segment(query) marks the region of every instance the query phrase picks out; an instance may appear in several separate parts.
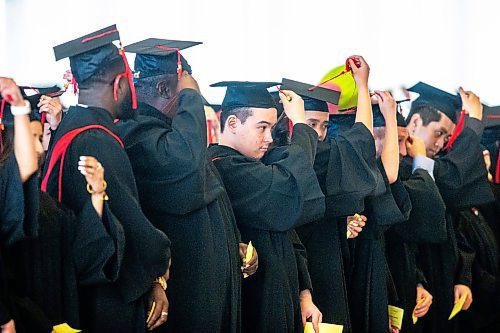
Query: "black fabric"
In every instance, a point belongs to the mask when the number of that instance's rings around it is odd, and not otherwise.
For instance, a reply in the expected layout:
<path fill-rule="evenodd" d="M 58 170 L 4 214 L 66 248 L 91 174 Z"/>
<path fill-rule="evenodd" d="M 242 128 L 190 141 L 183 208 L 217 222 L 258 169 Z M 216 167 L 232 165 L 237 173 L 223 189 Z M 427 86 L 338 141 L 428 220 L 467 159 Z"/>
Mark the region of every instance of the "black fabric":
<path fill-rule="evenodd" d="M 315 178 L 312 166 L 318 138 L 314 130 L 303 124 L 296 124 L 294 128 L 291 146 L 273 148 L 262 161 L 246 157 L 228 146 L 210 145 L 209 151 L 226 187 L 243 240 L 246 244 L 251 240 L 259 254 L 259 269 L 255 275 L 243 281 L 242 308 L 243 328 L 244 332 L 302 332 L 299 302 L 299 282 L 296 254 L 288 232 L 295 227 L 319 219 L 324 213 L 324 197 L 317 182 L 311 180 Z"/>
<path fill-rule="evenodd" d="M 118 126 L 136 178 L 141 205 L 146 215 L 156 227 L 165 232 L 171 240 L 172 262 L 168 293 L 170 305 L 168 321 L 157 331 L 180 332 L 236 332 L 240 330 L 241 320 L 240 307 L 241 263 L 239 255 L 239 234 L 230 203 L 217 171 L 207 155 L 205 113 L 200 95 L 190 88 L 180 91 L 175 118 L 171 120 L 147 104 L 139 104 L 139 115 L 134 119 L 119 122 Z"/>
<path fill-rule="evenodd" d="M 460 332 L 490 332 L 497 331 L 500 326 L 500 283 L 499 258 L 498 245 L 493 232 L 484 219 L 480 211 L 474 208 L 461 211 L 457 217 L 457 242 L 465 247 L 471 248 L 474 255 L 472 266 L 472 283 L 471 288 L 474 301 L 468 311 L 460 312 Z"/>
<path fill-rule="evenodd" d="M 383 176 L 386 187 L 386 192 L 366 199 L 366 208 L 363 213 L 367 218 L 366 226 L 356 240 L 356 247 L 354 253 L 354 261 L 351 280 L 348 286 L 351 320 L 354 333 L 385 332 L 388 326 L 388 317 L 387 264 L 385 254 L 385 247 L 384 232 L 393 225 L 408 220 L 411 208 L 410 198 L 399 178 L 395 183 L 389 185 L 384 169 L 380 160 L 378 166 Z"/>
<path fill-rule="evenodd" d="M 346 219 L 344 215 L 351 215 L 364 211 L 364 198 L 376 192 L 377 188 L 377 179 L 383 180 L 376 165 L 375 149 L 373 138 L 368 129 L 362 124 L 358 124 L 337 138 L 318 143 L 314 167 L 321 189 L 325 195 L 326 205 L 326 211 L 324 217 L 316 222 L 299 227 L 297 231 L 308 253 L 308 265 L 314 289 L 313 300 L 322 313 L 324 322 L 331 322 L 343 325 L 345 332 L 350 332 L 351 328 L 347 298 L 343 258 L 342 244 L 347 243 L 346 236 Z"/>
<path fill-rule="evenodd" d="M 106 331 L 141 332 L 145 331 L 145 319 L 144 298 L 149 290 L 152 282 L 156 277 L 165 274 L 170 256 L 169 249 L 170 242 L 166 236 L 152 225 L 143 214 L 139 205 L 137 191 L 131 165 L 125 152 L 116 140 L 102 130 L 95 129 L 84 132 L 75 138 L 67 150 L 62 175 L 62 200 L 64 205 L 79 214 L 88 196 L 85 179 L 77 169 L 80 156 L 93 156 L 104 166 L 110 209 L 123 226 L 126 242 L 122 266 L 116 283 L 94 285 L 83 292 L 81 302 L 85 310 L 82 316 L 82 329 L 89 331 Z M 101 108 L 76 106 L 69 109 L 66 116 L 59 126 L 53 141 L 56 141 L 71 130 L 92 124 L 100 124 L 117 134 L 117 129 L 109 113 Z M 58 161 L 48 183 L 47 192 L 53 196 L 57 193 L 56 183 L 59 167 Z M 53 146 L 49 149 L 47 161 L 51 158 Z"/>
<path fill-rule="evenodd" d="M 476 132 L 469 127 L 465 127 L 454 143 L 453 148 L 443 156 L 436 160 L 434 168 L 434 176 L 438 187 L 448 209 L 461 209 L 469 207 L 472 205 L 479 205 L 494 201 L 492 192 L 487 180 L 487 175 L 483 157 L 482 149 L 480 146 L 480 138 Z"/>
<path fill-rule="evenodd" d="M 30 198 L 34 190 L 37 194 L 37 187 L 38 183 L 35 175 L 31 177 L 23 184 L 15 156 L 12 152 L 0 167 L 0 276 L 0 326 L 13 319 L 19 319 L 17 308 L 13 300 L 14 294 L 12 287 L 12 269 L 6 257 L 15 245 L 21 242 L 25 239 L 38 236 L 38 221 L 36 217 L 38 209 L 38 202 Z M 23 332 L 23 326 L 19 322 L 17 332 Z"/>
<path fill-rule="evenodd" d="M 9 262 L 14 274 L 11 284 L 14 294 L 13 301 L 16 305 L 25 332 L 47 332 L 47 328 L 65 322 L 75 328 L 81 328 L 81 318 L 79 300 L 89 286 L 116 281 L 123 259 L 125 239 L 122 227 L 105 204 L 102 219 L 98 216 L 92 205 L 89 197 L 78 217 L 60 205 L 46 193 L 40 193 L 40 212 L 38 217 L 39 235 L 36 239 L 26 239 L 16 244 L 8 253 Z"/>
<path fill-rule="evenodd" d="M 394 226 L 386 232 L 386 254 L 388 265 L 392 275 L 398 298 L 397 302 L 393 304 L 404 309 L 403 326 L 403 332 L 422 332 L 421 321 L 414 325 L 410 317 L 416 305 L 416 287 L 418 283 L 425 282 L 425 278 L 418 268 L 416 263 L 417 247 L 418 243 L 441 243 L 446 241 L 446 233 L 445 206 L 442 200 L 437 187 L 427 171 L 418 169 L 411 173 L 411 164 L 403 162 L 400 166 L 400 176 L 409 195 L 413 207 L 410 213 L 408 221 Z"/>
<path fill-rule="evenodd" d="M 454 301 L 454 284 L 464 284 L 470 286 L 472 278 L 472 264 L 474 253 L 468 244 L 463 242 L 457 244 L 454 221 L 457 212 L 465 208 L 487 203 L 494 200 L 490 186 L 487 181 L 482 151 L 479 144 L 479 135 L 467 125 L 458 137 L 451 150 L 435 161 L 434 174 L 438 188 L 447 208 L 446 217 L 447 241 L 441 244 L 427 244 L 419 246 L 419 265 L 424 273 L 428 282 L 429 291 L 434 297 L 433 305 L 428 314 L 423 318 L 424 332 L 452 332 L 456 330 L 457 320 L 448 321 L 448 317 L 453 307 Z"/>

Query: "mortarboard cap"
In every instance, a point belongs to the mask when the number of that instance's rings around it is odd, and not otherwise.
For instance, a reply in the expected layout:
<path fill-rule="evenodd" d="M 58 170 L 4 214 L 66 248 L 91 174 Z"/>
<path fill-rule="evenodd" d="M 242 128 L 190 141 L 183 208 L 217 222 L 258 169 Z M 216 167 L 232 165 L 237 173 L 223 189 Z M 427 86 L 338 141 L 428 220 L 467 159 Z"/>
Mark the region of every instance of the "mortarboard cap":
<path fill-rule="evenodd" d="M 260 82 L 238 81 L 223 81 L 211 85 L 211 87 L 227 87 L 225 96 L 221 106 L 223 112 L 227 112 L 237 108 L 243 107 L 266 108 L 277 108 L 276 103 L 267 89 L 268 88 L 275 85 L 280 85 L 276 82 Z"/>
<path fill-rule="evenodd" d="M 483 105 L 483 121 L 485 128 L 489 128 L 493 127 L 500 126 L 500 106 L 495 106 L 491 107 L 489 106 Z"/>
<path fill-rule="evenodd" d="M 418 82 L 417 84 L 407 90 L 421 94 L 412 104 L 412 109 L 418 106 L 427 105 L 431 106 L 435 108 L 443 113 L 455 123 L 457 122 L 457 112 L 461 110 L 462 106 L 461 99 L 458 95 L 453 95 L 449 93 L 444 91 L 422 82 Z"/>
<path fill-rule="evenodd" d="M 69 57 L 70 60 L 71 70 L 76 82 L 80 83 L 88 79 L 102 68 L 108 62 L 120 56 L 118 49 L 112 42 L 120 39 L 119 33 L 115 25 L 113 25 L 60 45 L 54 47 L 55 58 L 58 60 Z"/>
<path fill-rule="evenodd" d="M 178 74 L 185 70 L 191 75 L 191 68 L 185 58 L 180 54 L 180 50 L 186 49 L 203 43 L 199 42 L 185 41 L 151 38 L 131 44 L 125 47 L 126 52 L 137 53 L 134 65 L 134 70 L 139 78 L 143 78 L 148 77 L 166 74 Z"/>
<path fill-rule="evenodd" d="M 316 111 L 329 112 L 327 103 L 338 105 L 340 94 L 338 91 L 322 87 L 315 87 L 312 85 L 284 78 L 283 77 L 281 88 L 283 90 L 289 90 L 293 91 L 302 97 L 304 101 L 305 111 Z"/>

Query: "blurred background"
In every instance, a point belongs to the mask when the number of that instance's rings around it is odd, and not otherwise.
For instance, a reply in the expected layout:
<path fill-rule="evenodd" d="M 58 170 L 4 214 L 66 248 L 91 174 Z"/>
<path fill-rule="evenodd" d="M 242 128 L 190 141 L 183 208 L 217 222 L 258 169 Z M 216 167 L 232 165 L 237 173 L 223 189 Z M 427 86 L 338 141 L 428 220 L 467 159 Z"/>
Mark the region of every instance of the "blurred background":
<path fill-rule="evenodd" d="M 116 23 L 124 46 L 148 37 L 201 41 L 202 45 L 183 51 L 193 69 L 193 75 L 198 81 L 203 94 L 209 102 L 216 104 L 222 101 L 225 89 L 209 88 L 209 84 L 224 80 L 266 80 L 279 81 L 284 77 L 315 84 L 330 70 L 344 63 L 347 57 L 354 54 L 363 55 L 371 67 L 370 89 L 392 89 L 398 99 L 400 87 L 408 87 L 421 80 L 453 93 L 461 86 L 478 94 L 485 104 L 500 105 L 500 38 L 500 1 L 488 0 L 426 0 L 414 1 L 398 0 L 360 1 L 268 0 L 184 0 L 180 1 L 68 0 L 0 0 L 0 72 L 2 76 L 11 76 L 21 85 L 63 84 L 63 72 L 70 67 L 67 59 L 55 63 L 52 47 L 59 44 Z M 133 55 L 128 53 L 129 60 L 133 64 Z"/>

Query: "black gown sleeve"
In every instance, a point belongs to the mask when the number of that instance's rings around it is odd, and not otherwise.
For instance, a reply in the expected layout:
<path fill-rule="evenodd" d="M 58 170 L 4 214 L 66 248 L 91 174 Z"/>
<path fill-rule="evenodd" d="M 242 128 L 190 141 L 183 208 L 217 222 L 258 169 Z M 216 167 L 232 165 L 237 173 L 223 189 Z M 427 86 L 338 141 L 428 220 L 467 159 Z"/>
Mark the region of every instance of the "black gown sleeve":
<path fill-rule="evenodd" d="M 200 95 L 192 89 L 183 89 L 179 95 L 177 112 L 170 125 L 156 118 L 148 116 L 138 116 L 136 124 L 128 125 L 126 121 L 120 128 L 123 133 L 127 154 L 133 157 L 132 162 L 136 179 L 141 185 L 141 204 L 145 205 L 146 209 L 160 209 L 166 213 L 181 215 L 186 214 L 202 207 L 214 200 L 217 194 L 213 193 L 210 181 L 207 177 L 207 144 L 206 123 L 203 102 Z"/>
<path fill-rule="evenodd" d="M 351 129 L 335 138 L 319 143 L 314 167 L 325 196 L 328 215 L 336 217 L 358 213 L 364 210 L 364 200 L 367 196 L 380 194 L 385 190 L 383 178 L 377 167 L 374 139 L 369 130 L 361 123 L 355 123 Z"/>
<path fill-rule="evenodd" d="M 436 160 L 434 168 L 434 174 L 437 185 L 448 209 L 459 209 L 471 206 L 483 204 L 494 200 L 493 194 L 487 180 L 487 174 L 481 147 L 480 146 L 480 137 L 473 128 L 480 127 L 478 119 L 468 118 L 465 127 L 454 143 L 453 147 L 443 156 Z"/>
<path fill-rule="evenodd" d="M 420 243 L 441 243 L 445 241 L 447 237 L 446 228 L 446 218 L 445 220 L 446 207 L 437 187 L 434 181 L 426 170 L 417 169 L 407 180 L 403 182 L 414 209 L 411 210 L 409 218 L 407 222 L 397 225 L 393 228 L 404 241 Z M 427 208 L 432 206 L 432 210 Z"/>
<path fill-rule="evenodd" d="M 38 186 L 36 175 L 31 176 L 24 184 L 20 178 L 18 167 L 14 154 L 10 154 L 4 165 L 0 167 L 0 238 L 3 245 L 9 246 L 23 239 L 36 237 L 38 229 L 37 225 L 38 205 Z"/>
<path fill-rule="evenodd" d="M 302 291 L 308 289 L 312 292 L 313 288 L 308 268 L 307 254 L 306 249 L 299 238 L 295 230 L 289 231 L 289 236 L 293 245 L 295 253 L 297 264 L 298 275 L 299 281 L 299 291 Z"/>
<path fill-rule="evenodd" d="M 88 285 L 100 283 L 113 282 L 117 280 L 123 259 L 125 243 L 125 236 L 122 226 L 110 210 L 107 204 L 104 205 L 102 219 L 98 216 L 89 198 L 89 202 L 85 205 L 76 222 L 72 248 L 75 267 L 81 285 Z"/>
<path fill-rule="evenodd" d="M 324 213 L 324 198 L 318 183 L 312 166 L 317 137 L 317 133 L 305 124 L 298 124 L 294 126 L 292 142 L 289 146 L 273 148 L 260 162 L 236 153 L 221 158 L 214 156 L 214 163 L 219 169 L 224 171 L 220 173 L 231 200 L 236 219 L 240 225 L 250 228 L 271 231 L 284 232 L 303 224 L 321 218 Z"/>

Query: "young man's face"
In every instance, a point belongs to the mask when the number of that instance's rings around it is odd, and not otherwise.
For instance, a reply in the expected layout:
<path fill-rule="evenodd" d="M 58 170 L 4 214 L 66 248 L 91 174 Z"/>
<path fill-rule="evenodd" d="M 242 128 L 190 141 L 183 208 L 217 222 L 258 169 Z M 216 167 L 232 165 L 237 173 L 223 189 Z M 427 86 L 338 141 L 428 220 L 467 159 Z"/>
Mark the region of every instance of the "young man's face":
<path fill-rule="evenodd" d="M 241 123 L 237 118 L 237 124 L 234 129 L 236 137 L 236 141 L 234 145 L 235 149 L 245 156 L 257 159 L 261 159 L 267 151 L 270 145 L 273 141 L 271 131 L 277 120 L 277 110 L 274 108 L 251 108 L 252 112 L 252 115 L 248 117 L 244 123 Z"/>
<path fill-rule="evenodd" d="M 406 142 L 409 136 L 409 132 L 407 128 L 398 126 L 398 128 L 397 126 L 398 132 L 399 153 L 400 161 L 403 157 L 407 156 Z"/>
<path fill-rule="evenodd" d="M 44 154 L 44 148 L 42 144 L 43 140 L 43 132 L 41 122 L 37 121 L 31 121 L 30 124 L 31 131 L 33 136 L 35 148 L 35 151 L 37 155 L 38 161 L 38 165 L 41 166 L 43 162 Z"/>
<path fill-rule="evenodd" d="M 450 137 L 453 131 L 455 126 L 453 122 L 445 115 L 441 113 L 441 119 L 438 121 L 430 122 L 426 127 L 420 122 L 415 126 L 413 134 L 423 140 L 425 144 L 426 148 L 426 153 L 427 157 L 432 158 L 442 149 Z"/>
<path fill-rule="evenodd" d="M 314 129 L 317 132 L 319 141 L 324 141 L 326 137 L 329 117 L 329 113 L 320 111 L 306 111 L 305 113 L 307 125 Z"/>

